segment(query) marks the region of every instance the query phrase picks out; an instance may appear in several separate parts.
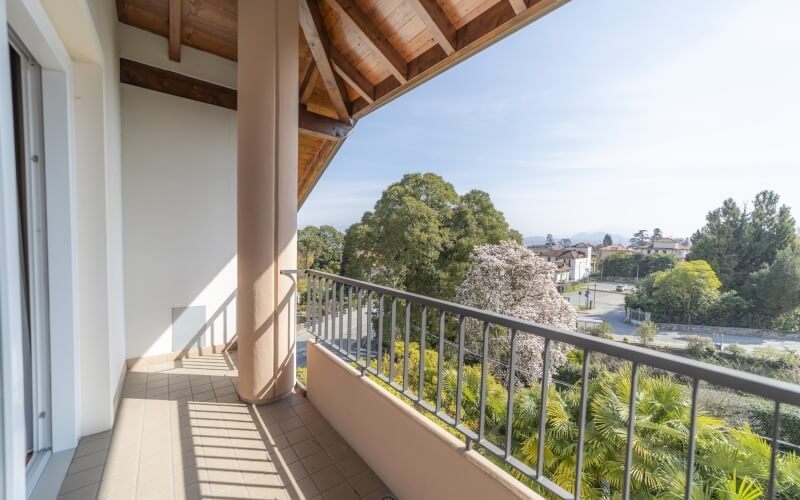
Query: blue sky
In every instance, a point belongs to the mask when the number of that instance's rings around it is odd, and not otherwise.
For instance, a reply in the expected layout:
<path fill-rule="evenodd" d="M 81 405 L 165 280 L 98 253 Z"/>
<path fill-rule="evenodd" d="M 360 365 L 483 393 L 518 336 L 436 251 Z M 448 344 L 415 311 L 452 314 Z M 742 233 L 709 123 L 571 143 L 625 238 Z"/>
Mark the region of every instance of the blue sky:
<path fill-rule="evenodd" d="M 667 235 L 686 236 L 702 225 L 704 215 L 728 197 L 745 202 L 761 189 L 775 189 L 800 218 L 800 0 L 679 0 L 667 2 L 632 0 L 575 0 L 362 119 L 299 212 L 300 225 L 331 224 L 343 230 L 371 209 L 385 187 L 409 172 L 431 171 L 440 174 L 462 193 L 472 189 L 486 190 L 513 226 L 527 236 L 550 233 L 564 237 L 580 231 L 610 231 L 626 234 L 640 227 L 661 227 Z"/>

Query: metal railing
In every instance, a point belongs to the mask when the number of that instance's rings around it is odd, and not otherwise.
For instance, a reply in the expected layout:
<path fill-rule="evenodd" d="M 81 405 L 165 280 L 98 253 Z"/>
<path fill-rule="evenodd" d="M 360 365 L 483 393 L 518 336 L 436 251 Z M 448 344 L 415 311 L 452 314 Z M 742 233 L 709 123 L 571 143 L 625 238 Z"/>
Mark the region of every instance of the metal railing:
<path fill-rule="evenodd" d="M 315 270 L 285 271 L 307 277 L 306 304 L 306 327 L 320 343 L 356 365 L 364 373 L 370 373 L 463 435 L 468 449 L 476 443 L 509 466 L 525 475 L 557 498 L 580 499 L 584 454 L 590 362 L 592 353 L 602 353 L 631 363 L 631 380 L 623 474 L 622 499 L 630 498 L 637 396 L 640 367 L 647 366 L 688 378 L 691 382 L 691 403 L 685 484 L 685 498 L 691 498 L 695 461 L 698 396 L 701 381 L 728 389 L 749 393 L 773 401 L 775 406 L 766 498 L 775 498 L 776 469 L 782 405 L 800 406 L 800 386 L 627 344 L 542 325 L 503 315 Z M 551 383 L 549 370 L 553 342 L 564 343 L 583 350 L 574 486 L 572 494 L 543 474 L 548 390 Z M 544 340 L 540 408 L 536 467 L 531 467 L 512 454 L 515 376 L 520 371 L 515 347 L 521 335 L 536 335 Z M 500 446 L 488 440 L 486 434 L 486 407 L 489 354 L 489 327 L 501 327 L 510 332 L 510 352 L 505 385 L 508 391 L 504 444 Z M 449 342 L 446 338 L 446 318 L 454 318 L 457 325 L 456 355 L 456 397 L 454 414 L 449 414 L 442 403 L 444 352 Z M 481 365 L 477 431 L 463 422 L 465 354 L 473 356 Z M 437 339 L 438 371 L 435 403 L 431 404 L 424 398 L 426 344 L 429 337 Z M 410 334 L 413 324 L 417 325 L 419 347 L 418 388 L 409 388 L 409 356 Z M 465 343 L 465 324 L 468 320 L 482 323 L 481 353 L 470 352 Z M 403 342 L 401 383 L 395 366 L 395 343 Z M 438 333 L 428 332 L 429 316 L 438 312 Z M 405 303 L 405 318 L 398 318 L 398 302 Z M 412 324 L 412 309 L 416 305 L 420 320 Z M 385 354 L 390 354 L 388 372 L 383 365 Z M 389 340 L 389 349 L 384 348 L 385 340 Z M 398 329 L 398 319 L 405 322 Z"/>

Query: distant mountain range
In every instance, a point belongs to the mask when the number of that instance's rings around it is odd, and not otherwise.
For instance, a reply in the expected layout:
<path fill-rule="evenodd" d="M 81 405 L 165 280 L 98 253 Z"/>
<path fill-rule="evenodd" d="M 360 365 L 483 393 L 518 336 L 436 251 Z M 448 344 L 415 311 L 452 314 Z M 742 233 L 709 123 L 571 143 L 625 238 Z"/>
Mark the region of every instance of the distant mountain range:
<path fill-rule="evenodd" d="M 564 238 L 569 238 L 573 244 L 581 242 L 584 242 L 592 244 L 600 244 L 607 233 L 605 232 L 580 232 L 570 236 L 553 235 L 556 242 Z M 525 245 L 543 245 L 546 240 L 546 236 L 528 236 L 523 239 Z M 613 243 L 627 245 L 629 242 L 630 236 L 627 237 L 620 234 L 608 233 L 612 236 Z"/>

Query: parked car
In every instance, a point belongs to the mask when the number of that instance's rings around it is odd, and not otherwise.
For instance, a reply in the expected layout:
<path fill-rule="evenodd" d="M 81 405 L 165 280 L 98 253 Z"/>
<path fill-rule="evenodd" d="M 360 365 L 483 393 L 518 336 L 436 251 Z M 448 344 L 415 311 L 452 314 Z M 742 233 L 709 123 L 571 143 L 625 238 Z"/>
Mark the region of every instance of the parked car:
<path fill-rule="evenodd" d="M 617 284 L 616 286 L 616 290 L 617 292 L 621 292 L 625 291 L 626 288 L 625 285 L 621 284 Z"/>

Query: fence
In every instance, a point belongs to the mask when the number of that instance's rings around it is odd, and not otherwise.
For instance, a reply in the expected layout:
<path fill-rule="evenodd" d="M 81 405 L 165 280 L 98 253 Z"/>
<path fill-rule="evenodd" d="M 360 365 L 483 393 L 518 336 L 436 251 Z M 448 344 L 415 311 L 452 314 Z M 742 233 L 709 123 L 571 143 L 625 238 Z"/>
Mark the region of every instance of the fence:
<path fill-rule="evenodd" d="M 776 460 L 780 438 L 781 405 L 800 405 L 800 387 L 795 385 L 634 346 L 541 325 L 519 319 L 318 271 L 308 270 L 300 273 L 307 277 L 308 328 L 321 344 L 357 366 L 363 372 L 376 377 L 463 436 L 467 447 L 478 445 L 504 463 L 520 472 L 557 498 L 576 499 L 580 497 L 584 456 L 590 359 L 593 353 L 602 353 L 631 363 L 631 373 L 625 453 L 620 496 L 627 500 L 631 494 L 631 473 L 640 367 L 647 366 L 673 373 L 691 380 L 691 407 L 685 483 L 685 498 L 690 498 L 695 470 L 695 445 L 699 386 L 701 381 L 766 398 L 774 404 L 774 420 L 766 494 L 771 499 L 775 497 Z M 583 350 L 580 396 L 573 493 L 566 490 L 544 474 L 545 437 L 552 348 L 555 342 L 565 343 Z M 512 429 L 514 425 L 514 391 L 519 370 L 517 346 L 526 335 L 543 339 L 540 404 L 538 430 L 537 459 L 533 468 L 512 455 Z M 498 444 L 487 439 L 486 408 L 490 362 L 490 335 L 506 332 L 510 339 L 505 386 L 508 391 L 504 442 Z M 433 401 L 425 400 L 425 361 L 429 336 L 437 359 L 436 387 Z M 447 375 L 446 361 L 455 363 L 456 392 L 454 409 L 451 413 L 443 403 L 443 382 Z M 465 400 L 465 361 L 470 357 L 480 368 L 480 387 L 477 395 L 470 394 Z M 477 406 L 477 424 L 474 428 L 464 424 L 464 408 L 467 403 Z M 412 331 L 419 343 L 419 366 L 409 366 Z M 477 332 L 480 351 L 469 350 L 467 343 L 468 331 Z M 455 342 L 447 338 L 450 324 L 455 326 Z M 410 385 L 410 376 L 415 370 L 418 383 L 415 388 Z M 456 348 L 454 352 L 445 359 L 448 346 Z M 402 345 L 402 350 L 396 351 L 396 341 Z"/>

